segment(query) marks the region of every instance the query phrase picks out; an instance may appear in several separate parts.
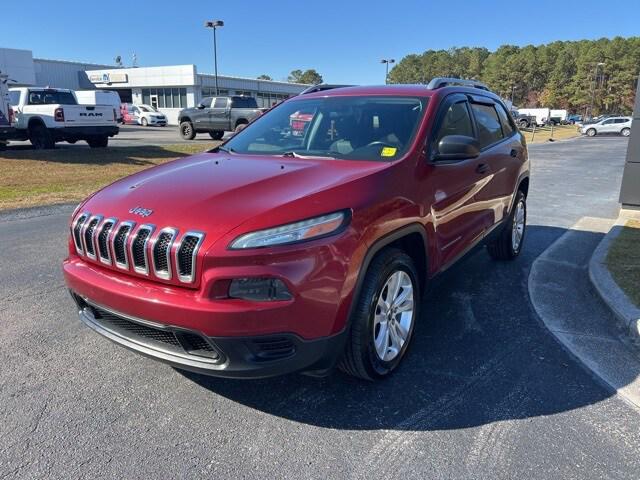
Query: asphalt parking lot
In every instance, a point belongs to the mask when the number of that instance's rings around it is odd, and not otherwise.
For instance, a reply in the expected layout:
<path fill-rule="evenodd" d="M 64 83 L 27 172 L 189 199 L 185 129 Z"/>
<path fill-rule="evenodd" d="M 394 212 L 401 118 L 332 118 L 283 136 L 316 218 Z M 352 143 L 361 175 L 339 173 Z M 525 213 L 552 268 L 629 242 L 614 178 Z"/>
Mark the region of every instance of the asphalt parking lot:
<path fill-rule="evenodd" d="M 387 381 L 370 385 L 337 373 L 323 380 L 297 375 L 258 381 L 224 380 L 183 373 L 115 346 L 81 325 L 62 280 L 60 264 L 66 253 L 67 220 L 72 208 L 45 209 L 24 215 L 0 215 L 0 401 L 0 478 L 187 478 L 526 478 L 639 478 L 640 413 L 608 390 L 561 347 L 544 328 L 528 300 L 527 279 L 532 262 L 582 216 L 615 217 L 627 139 L 616 137 L 599 137 L 531 146 L 532 172 L 527 239 L 523 253 L 513 264 L 495 263 L 481 250 L 434 281 L 425 303 L 412 348 L 399 371 Z M 158 131 L 158 139 L 172 137 L 168 128 Z M 125 135 L 138 136 L 134 126 Z"/>

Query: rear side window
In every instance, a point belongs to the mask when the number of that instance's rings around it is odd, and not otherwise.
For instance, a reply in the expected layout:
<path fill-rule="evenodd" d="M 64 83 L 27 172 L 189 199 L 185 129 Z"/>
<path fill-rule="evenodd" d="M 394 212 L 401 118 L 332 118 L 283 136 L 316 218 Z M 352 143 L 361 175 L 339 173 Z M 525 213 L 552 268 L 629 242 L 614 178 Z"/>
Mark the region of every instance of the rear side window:
<path fill-rule="evenodd" d="M 453 104 L 449 107 L 444 116 L 441 124 L 436 135 L 434 144 L 436 148 L 442 138 L 451 135 L 462 135 L 472 137 L 474 137 L 473 129 L 471 120 L 466 101 L 462 101 Z"/>
<path fill-rule="evenodd" d="M 216 98 L 214 103 L 213 108 L 226 108 L 227 106 L 227 98 Z"/>
<path fill-rule="evenodd" d="M 232 104 L 233 108 L 257 108 L 257 103 L 255 98 L 251 97 L 232 97 Z"/>
<path fill-rule="evenodd" d="M 494 106 L 474 103 L 471 104 L 478 129 L 478 138 L 481 148 L 484 148 L 494 144 L 502 140 L 503 138 L 502 130 L 499 118 Z"/>
<path fill-rule="evenodd" d="M 505 137 L 509 137 L 514 132 L 514 128 L 510 120 L 509 115 L 506 111 L 502 105 L 497 104 L 496 107 L 497 112 L 500 119 L 501 124 L 504 136 Z"/>

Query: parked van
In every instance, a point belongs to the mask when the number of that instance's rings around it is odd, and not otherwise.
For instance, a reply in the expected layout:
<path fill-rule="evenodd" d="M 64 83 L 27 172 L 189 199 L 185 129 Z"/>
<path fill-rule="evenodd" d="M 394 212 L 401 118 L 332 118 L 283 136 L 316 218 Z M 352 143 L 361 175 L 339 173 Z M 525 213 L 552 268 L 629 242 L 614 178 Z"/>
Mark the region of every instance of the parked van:
<path fill-rule="evenodd" d="M 119 115 L 117 119 L 118 123 L 122 123 L 122 117 L 120 113 L 121 98 L 117 92 L 108 90 L 80 90 L 75 92 L 79 105 L 107 105 L 113 107 Z"/>

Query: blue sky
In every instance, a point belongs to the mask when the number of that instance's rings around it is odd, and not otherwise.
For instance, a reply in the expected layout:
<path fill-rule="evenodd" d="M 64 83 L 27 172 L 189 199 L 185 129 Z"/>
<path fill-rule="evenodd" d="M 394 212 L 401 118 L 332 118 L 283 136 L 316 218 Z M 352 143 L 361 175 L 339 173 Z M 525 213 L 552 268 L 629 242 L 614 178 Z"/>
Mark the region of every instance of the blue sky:
<path fill-rule="evenodd" d="M 132 52 L 136 52 L 139 66 L 148 66 L 196 63 L 199 72 L 213 72 L 212 34 L 202 26 L 205 19 L 223 19 L 225 23 L 218 36 L 219 73 L 252 77 L 265 73 L 278 80 L 284 79 L 292 69 L 316 68 L 327 82 L 368 84 L 384 82 L 384 66 L 379 63 L 382 57 L 400 59 L 406 54 L 457 46 L 483 46 L 492 50 L 502 44 L 540 44 L 555 40 L 593 39 L 603 37 L 640 35 L 640 1 L 605 2 L 598 0 L 537 0 L 533 2 L 467 0 L 431 1 L 329 0 L 306 2 L 302 0 L 262 1 L 149 0 L 100 2 L 65 0 L 56 2 L 3 2 L 0 47 L 32 49 L 35 57 L 84 61 L 111 64 L 115 55 L 122 55 L 126 65 L 130 64 Z"/>

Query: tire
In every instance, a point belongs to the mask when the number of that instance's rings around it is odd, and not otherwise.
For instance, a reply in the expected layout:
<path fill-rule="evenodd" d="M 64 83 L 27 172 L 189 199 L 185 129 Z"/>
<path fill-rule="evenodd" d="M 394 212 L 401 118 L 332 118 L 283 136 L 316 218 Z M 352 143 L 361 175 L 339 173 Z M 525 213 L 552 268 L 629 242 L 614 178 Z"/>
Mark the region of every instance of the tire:
<path fill-rule="evenodd" d="M 493 243 L 488 244 L 487 247 L 489 254 L 493 259 L 502 261 L 515 259 L 520 253 L 525 240 L 527 208 L 526 207 L 526 198 L 523 192 L 519 190 L 516 195 L 516 199 L 508 220 L 502 231 Z M 516 216 L 519 221 L 516 223 Z M 517 227 L 521 224 L 521 228 Z"/>
<path fill-rule="evenodd" d="M 529 123 L 525 121 L 522 121 L 518 123 L 519 128 L 527 128 L 529 127 Z"/>
<path fill-rule="evenodd" d="M 7 145 L 8 145 L 5 141 L 1 141 L 0 139 L 0 151 L 5 151 L 7 149 Z"/>
<path fill-rule="evenodd" d="M 141 124 L 143 127 L 147 127 L 148 126 L 148 122 L 146 118 L 143 117 L 141 120 Z"/>
<path fill-rule="evenodd" d="M 234 131 L 234 133 L 237 133 L 244 129 L 248 124 L 249 123 L 244 122 L 240 122 L 236 124 Z"/>
<path fill-rule="evenodd" d="M 626 137 L 630 136 L 631 130 L 630 132 L 630 128 L 623 128 L 620 133 L 621 133 L 622 136 Z"/>
<path fill-rule="evenodd" d="M 190 121 L 183 121 L 182 123 L 181 121 L 179 128 L 181 137 L 186 140 L 192 140 L 195 138 L 196 134 L 193 125 Z"/>
<path fill-rule="evenodd" d="M 375 257 L 367 269 L 360 293 L 356 299 L 350 319 L 350 328 L 345 350 L 338 365 L 341 370 L 350 375 L 370 381 L 387 377 L 397 368 L 406 353 L 411 340 L 415 324 L 419 316 L 421 290 L 415 265 L 412 259 L 400 249 L 390 248 L 383 250 Z M 385 315 L 380 306 L 385 294 L 391 295 L 387 283 L 395 275 L 401 279 L 402 285 L 412 285 L 411 309 L 396 315 Z M 401 330 L 397 325 L 404 323 L 405 332 L 404 342 L 397 344 L 401 348 L 393 348 L 394 339 L 401 339 Z M 395 298 L 399 298 L 408 288 L 401 288 Z M 408 306 L 409 301 L 398 304 Z M 381 358 L 379 350 L 385 351 Z M 380 340 L 376 348 L 376 338 Z"/>
<path fill-rule="evenodd" d="M 89 138 L 86 140 L 90 147 L 91 148 L 104 148 L 108 146 L 109 137 L 105 135 L 106 136 L 100 136 Z"/>
<path fill-rule="evenodd" d="M 29 128 L 29 139 L 33 147 L 38 150 L 47 149 L 51 149 L 55 147 L 55 143 L 50 133 L 47 128 L 43 125 L 38 123 L 34 125 Z"/>
<path fill-rule="evenodd" d="M 590 128 L 586 131 L 586 135 L 590 137 L 592 137 L 596 136 L 597 132 L 595 129 L 591 128 Z"/>
<path fill-rule="evenodd" d="M 218 140 L 222 140 L 222 139 L 224 135 L 224 131 L 214 130 L 216 131 L 210 131 L 209 134 L 212 139 L 217 141 Z"/>

